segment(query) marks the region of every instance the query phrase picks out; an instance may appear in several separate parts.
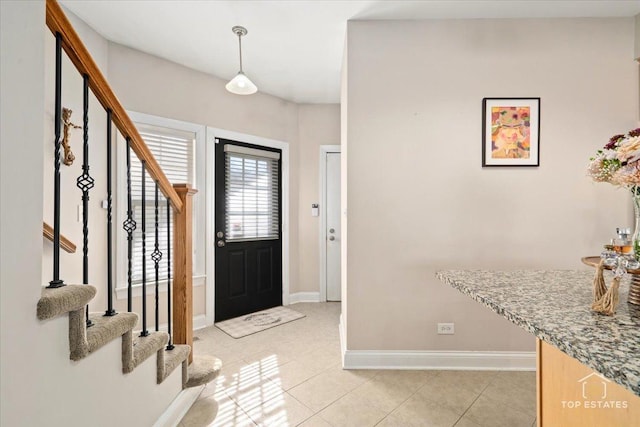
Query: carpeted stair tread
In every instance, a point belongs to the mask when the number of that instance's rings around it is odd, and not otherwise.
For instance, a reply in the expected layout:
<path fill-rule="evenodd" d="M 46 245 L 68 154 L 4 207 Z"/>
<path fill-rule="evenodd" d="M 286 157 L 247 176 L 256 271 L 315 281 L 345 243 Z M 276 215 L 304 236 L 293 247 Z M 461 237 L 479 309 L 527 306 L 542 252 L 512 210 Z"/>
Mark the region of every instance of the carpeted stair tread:
<path fill-rule="evenodd" d="M 179 365 L 186 362 L 190 353 L 191 349 L 189 345 L 174 345 L 173 349 L 164 351 L 164 364 L 161 369 L 159 365 L 157 380 L 158 384 L 164 381 L 175 369 Z M 182 379 L 186 382 L 186 377 Z"/>
<path fill-rule="evenodd" d="M 158 353 L 158 368 L 160 368 L 162 355 L 164 352 L 164 348 L 169 341 L 169 334 L 165 332 L 152 332 L 145 337 L 137 336 L 133 342 L 133 358 L 130 372 L 132 371 L 143 362 L 153 355 Z M 125 367 L 123 366 L 122 370 L 126 373 Z"/>
<path fill-rule="evenodd" d="M 188 387 L 193 387 L 206 384 L 215 379 L 219 374 L 222 368 L 222 361 L 216 357 L 208 356 L 194 356 L 193 361 L 188 368 L 188 379 L 185 386 Z"/>
<path fill-rule="evenodd" d="M 60 288 L 43 288 L 42 295 L 37 305 L 37 316 L 41 321 L 68 313 L 69 319 L 69 337 L 70 359 L 76 361 L 81 360 L 108 343 L 120 337 L 122 342 L 122 359 L 123 373 L 129 373 L 155 353 L 157 354 L 157 384 L 163 382 L 178 366 L 182 364 L 182 384 L 184 388 L 207 384 L 218 376 L 222 368 L 222 360 L 209 356 L 196 356 L 190 366 L 188 361 L 191 348 L 187 345 L 177 345 L 171 350 L 165 349 L 169 336 L 166 332 L 152 332 L 147 337 L 134 336 L 133 329 L 138 324 L 138 314 L 126 312 L 107 317 L 100 313 L 92 313 L 88 316 L 93 325 L 86 328 L 85 307 L 96 294 L 96 288 L 88 285 L 68 285 Z"/>
<path fill-rule="evenodd" d="M 41 297 L 37 305 L 37 316 L 39 320 L 44 320 L 53 318 L 84 307 L 96 294 L 96 288 L 89 285 L 69 285 L 58 288 L 43 288 Z"/>
<path fill-rule="evenodd" d="M 114 316 L 105 316 L 101 313 L 91 313 L 89 316 L 94 325 L 86 329 L 86 341 L 87 347 L 85 356 L 92 353 L 106 344 L 122 336 L 133 328 L 138 322 L 138 314 L 125 312 L 126 313 L 119 313 Z"/>
<path fill-rule="evenodd" d="M 134 327 L 139 319 L 136 313 L 120 313 L 114 316 L 103 316 L 102 313 L 90 313 L 90 319 L 94 325 L 86 329 L 85 322 L 85 310 L 82 308 L 69 313 L 69 336 L 70 358 L 77 361 L 85 357 L 111 341 L 124 335 Z"/>
<path fill-rule="evenodd" d="M 87 341 L 89 345 L 89 353 L 90 353 L 122 335 L 133 328 L 138 323 L 138 314 L 125 312 L 126 313 L 120 313 L 114 316 L 105 316 L 99 313 L 90 314 L 90 318 L 94 325 L 87 329 Z"/>

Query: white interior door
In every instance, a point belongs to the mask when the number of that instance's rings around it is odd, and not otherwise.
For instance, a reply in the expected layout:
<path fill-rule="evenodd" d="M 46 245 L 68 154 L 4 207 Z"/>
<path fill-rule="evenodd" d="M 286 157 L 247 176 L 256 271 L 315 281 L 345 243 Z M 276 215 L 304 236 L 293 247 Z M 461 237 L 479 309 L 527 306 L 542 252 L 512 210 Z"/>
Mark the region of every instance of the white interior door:
<path fill-rule="evenodd" d="M 341 207 L 340 203 L 341 197 L 340 192 L 341 180 L 340 176 L 341 162 L 341 154 L 336 152 L 328 152 L 326 156 L 326 201 L 325 205 L 326 225 L 325 235 L 326 243 L 326 265 L 327 301 L 341 301 Z"/>

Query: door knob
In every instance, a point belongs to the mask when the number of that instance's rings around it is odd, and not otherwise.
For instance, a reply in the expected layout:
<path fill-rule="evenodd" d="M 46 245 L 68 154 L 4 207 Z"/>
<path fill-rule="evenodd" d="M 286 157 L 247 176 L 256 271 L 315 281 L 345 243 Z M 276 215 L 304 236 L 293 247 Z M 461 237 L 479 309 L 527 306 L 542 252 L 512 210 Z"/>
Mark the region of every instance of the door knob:
<path fill-rule="evenodd" d="M 336 231 L 332 228 L 330 228 L 329 231 L 329 233 L 333 233 Z"/>
<path fill-rule="evenodd" d="M 220 239 L 224 237 L 224 233 L 222 231 L 218 231 L 216 234 L 217 237 L 220 238 Z"/>
<path fill-rule="evenodd" d="M 219 247 L 223 247 L 225 246 L 225 242 L 222 240 L 218 240 L 217 242 L 217 246 Z"/>
<path fill-rule="evenodd" d="M 334 241 L 335 239 L 335 237 L 334 236 L 330 236 L 329 239 L 330 241 Z"/>

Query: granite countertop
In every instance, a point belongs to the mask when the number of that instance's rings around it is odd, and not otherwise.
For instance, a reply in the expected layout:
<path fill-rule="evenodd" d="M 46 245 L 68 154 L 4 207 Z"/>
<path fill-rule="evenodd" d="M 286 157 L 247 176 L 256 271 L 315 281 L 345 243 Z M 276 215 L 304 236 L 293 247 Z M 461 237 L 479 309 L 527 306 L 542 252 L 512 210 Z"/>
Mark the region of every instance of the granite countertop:
<path fill-rule="evenodd" d="M 640 307 L 627 303 L 628 279 L 623 280 L 620 289 L 620 301 L 615 316 L 606 316 L 590 311 L 594 271 L 514 271 L 510 272 L 488 271 L 442 271 L 435 273 L 438 278 L 546 342 L 558 348 L 568 355 L 630 390 L 640 397 Z M 612 276 L 604 274 L 608 286 Z"/>

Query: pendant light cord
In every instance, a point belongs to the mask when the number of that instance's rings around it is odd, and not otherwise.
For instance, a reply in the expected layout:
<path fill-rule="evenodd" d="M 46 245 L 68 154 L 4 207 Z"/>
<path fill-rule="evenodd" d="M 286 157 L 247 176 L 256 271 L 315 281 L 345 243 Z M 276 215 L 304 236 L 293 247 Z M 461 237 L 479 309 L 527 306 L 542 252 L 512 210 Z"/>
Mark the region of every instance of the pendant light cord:
<path fill-rule="evenodd" d="M 241 41 L 242 35 L 239 31 L 238 33 L 239 45 L 240 67 L 240 72 L 243 72 L 242 61 L 242 46 Z"/>

